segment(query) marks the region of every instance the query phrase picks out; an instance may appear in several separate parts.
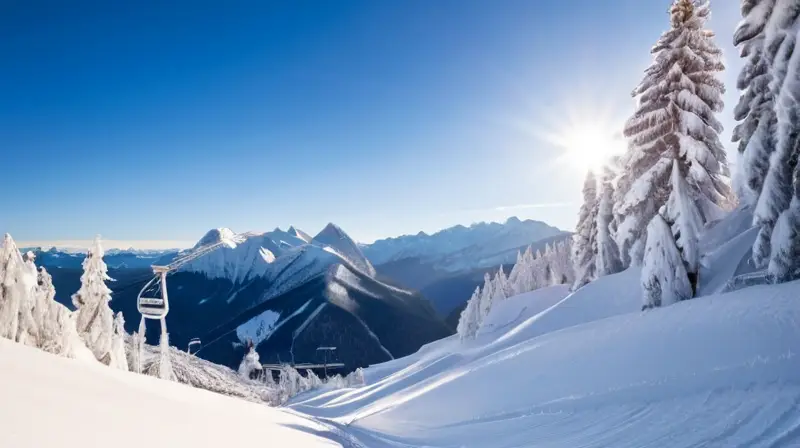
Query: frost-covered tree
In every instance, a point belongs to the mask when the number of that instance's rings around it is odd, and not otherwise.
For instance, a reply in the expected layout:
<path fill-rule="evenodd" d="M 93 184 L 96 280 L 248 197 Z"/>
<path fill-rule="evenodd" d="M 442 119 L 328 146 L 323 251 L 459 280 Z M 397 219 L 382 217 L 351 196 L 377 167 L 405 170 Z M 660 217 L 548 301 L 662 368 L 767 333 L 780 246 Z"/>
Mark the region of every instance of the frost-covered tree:
<path fill-rule="evenodd" d="M 494 286 L 494 282 L 489 273 L 485 273 L 484 278 L 484 285 L 481 291 L 481 295 L 479 311 L 479 326 L 489 313 L 491 309 L 495 295 Z"/>
<path fill-rule="evenodd" d="M 0 249 L 0 336 L 8 339 L 15 340 L 19 326 L 20 290 L 18 284 L 21 269 L 23 261 L 15 243 L 9 234 L 5 234 L 2 249 Z"/>
<path fill-rule="evenodd" d="M 493 285 L 494 296 L 491 303 L 496 303 L 505 299 L 511 296 L 510 288 L 509 284 L 508 279 L 505 274 L 503 267 L 501 266 L 498 272 L 493 279 Z"/>
<path fill-rule="evenodd" d="M 72 315 L 67 308 L 55 301 L 56 292 L 50 274 L 42 266 L 38 272 L 38 277 L 36 293 L 36 307 L 43 307 L 42 313 L 34 313 L 35 320 L 41 318 L 39 326 L 40 334 L 40 348 L 48 352 L 67 357 L 74 357 L 77 349 L 77 344 L 81 344 Z"/>
<path fill-rule="evenodd" d="M 36 292 L 38 277 L 38 272 L 34 262 L 34 256 L 32 252 L 27 252 L 23 258 L 23 262 L 20 268 L 17 285 L 19 289 L 19 295 L 20 301 L 17 333 L 15 340 L 20 343 L 35 347 L 40 347 L 40 334 L 41 316 L 38 321 L 33 313 L 40 314 L 35 309 L 37 296 Z"/>
<path fill-rule="evenodd" d="M 262 369 L 260 362 L 259 356 L 256 350 L 255 345 L 252 340 L 248 340 L 247 346 L 247 350 L 244 357 L 239 366 L 238 372 L 241 377 L 247 380 L 251 379 L 254 372 L 260 372 Z"/>
<path fill-rule="evenodd" d="M 755 210 L 754 224 L 761 227 L 753 248 L 753 260 L 757 267 L 767 267 L 772 249 L 773 231 L 780 215 L 789 208 L 792 197 L 792 185 L 798 158 L 798 142 L 800 134 L 800 112 L 798 105 L 798 96 L 800 96 L 800 52 L 795 52 L 800 14 L 800 3 L 795 0 L 777 0 L 765 34 L 766 41 L 765 46 L 771 69 L 770 93 L 775 98 L 773 110 L 767 112 L 761 117 L 761 121 L 775 120 L 777 124 L 775 130 L 769 129 L 769 136 L 762 139 L 774 138 L 775 150 L 770 156 L 768 169 Z M 761 139 L 757 134 L 752 140 Z"/>
<path fill-rule="evenodd" d="M 789 208 L 780 215 L 772 236 L 772 255 L 768 268 L 773 281 L 780 283 L 800 278 L 800 224 L 800 194 L 797 190 L 800 186 L 795 185 L 796 191 Z"/>
<path fill-rule="evenodd" d="M 647 229 L 647 239 L 641 277 L 641 283 L 643 291 L 643 309 L 666 306 L 692 297 L 692 289 L 684 266 L 684 262 L 673 238 L 671 228 L 661 215 L 656 215 L 651 221 Z"/>
<path fill-rule="evenodd" d="M 598 277 L 604 276 L 616 273 L 621 271 L 623 267 L 616 241 L 614 240 L 612 232 L 612 225 L 614 221 L 613 211 L 614 199 L 614 180 L 616 173 L 611 165 L 606 165 L 603 170 L 603 174 L 600 182 L 598 199 L 596 223 L 597 233 L 597 247 L 596 268 Z"/>
<path fill-rule="evenodd" d="M 729 208 L 732 198 L 728 168 L 725 152 L 719 137 L 723 127 L 714 115 L 722 110 L 724 86 L 715 75 L 725 69 L 721 61 L 722 52 L 714 42 L 714 34 L 703 27 L 711 14 L 706 0 L 675 0 L 670 10 L 671 28 L 664 33 L 653 49 L 654 62 L 647 70 L 643 80 L 633 93 L 638 99 L 637 110 L 625 125 L 624 134 L 628 138 L 629 148 L 623 159 L 624 170 L 620 179 L 621 201 L 615 205 L 615 214 L 618 219 L 617 241 L 624 259 L 631 264 L 638 264 L 642 257 L 647 225 L 666 202 L 670 192 L 668 178 L 674 160 L 679 161 L 706 223 L 721 217 L 723 208 Z"/>
<path fill-rule="evenodd" d="M 733 141 L 739 143 L 738 148 L 740 169 L 744 198 L 739 198 L 753 206 L 752 200 L 759 195 L 769 166 L 769 158 L 775 147 L 773 134 L 777 123 L 773 108 L 773 97 L 770 87 L 772 61 L 775 52 L 767 50 L 765 45 L 766 31 L 777 0 L 743 0 L 741 8 L 743 19 L 734 33 L 734 44 L 739 48 L 741 57 L 746 60 L 737 80 L 737 88 L 742 91 L 739 102 L 734 110 L 735 119 L 740 122 L 733 130 Z"/>
<path fill-rule="evenodd" d="M 468 301 L 466 307 L 461 313 L 457 328 L 457 333 L 462 340 L 473 338 L 477 332 L 480 325 L 480 315 L 481 293 L 480 287 L 477 287 L 471 298 Z"/>
<path fill-rule="evenodd" d="M 104 253 L 100 238 L 97 236 L 83 263 L 83 274 L 81 278 L 81 287 L 71 298 L 76 309 L 77 317 L 76 322 L 78 330 L 85 343 L 92 351 L 97 359 L 107 365 L 111 363 L 111 352 L 113 336 L 113 313 L 109 305 L 111 298 L 111 291 L 104 282 L 111 280 L 107 273 L 107 267 L 103 259 Z"/>
<path fill-rule="evenodd" d="M 548 267 L 546 269 L 550 282 L 545 286 L 566 284 L 571 285 L 576 281 L 576 275 L 572 259 L 572 247 L 570 238 L 553 244 L 549 255 L 545 261 Z"/>
<path fill-rule="evenodd" d="M 699 235 L 703 228 L 702 217 L 691 194 L 686 179 L 685 173 L 681 173 L 681 167 L 677 160 L 673 164 L 673 169 L 671 177 L 671 192 L 664 210 L 664 216 L 667 222 L 671 224 L 672 235 L 683 260 L 692 287 L 693 295 L 696 291 L 699 272 L 699 261 L 700 257 L 699 242 Z"/>
<path fill-rule="evenodd" d="M 571 287 L 574 291 L 596 278 L 597 274 L 596 262 L 598 250 L 597 241 L 597 221 L 598 207 L 596 178 L 593 172 L 589 171 L 586 176 L 583 188 L 583 204 L 580 208 L 578 222 L 572 244 L 573 252 L 572 260 L 576 274 L 576 280 Z"/>
<path fill-rule="evenodd" d="M 113 323 L 113 327 L 112 342 L 110 356 L 110 366 L 121 370 L 128 371 L 129 369 L 125 347 L 125 339 L 126 333 L 124 329 L 124 318 L 121 312 L 118 312 L 115 316 Z"/>

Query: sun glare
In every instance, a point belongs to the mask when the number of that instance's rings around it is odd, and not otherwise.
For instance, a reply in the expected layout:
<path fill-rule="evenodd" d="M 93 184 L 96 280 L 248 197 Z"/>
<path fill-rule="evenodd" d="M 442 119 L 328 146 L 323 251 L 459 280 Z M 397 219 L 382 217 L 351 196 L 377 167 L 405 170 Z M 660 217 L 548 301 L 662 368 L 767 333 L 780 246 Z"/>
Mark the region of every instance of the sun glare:
<path fill-rule="evenodd" d="M 621 154 L 626 147 L 620 134 L 613 127 L 600 123 L 585 123 L 573 125 L 559 132 L 553 142 L 565 152 L 560 156 L 561 160 L 578 169 L 599 171 L 608 161 L 612 156 Z"/>

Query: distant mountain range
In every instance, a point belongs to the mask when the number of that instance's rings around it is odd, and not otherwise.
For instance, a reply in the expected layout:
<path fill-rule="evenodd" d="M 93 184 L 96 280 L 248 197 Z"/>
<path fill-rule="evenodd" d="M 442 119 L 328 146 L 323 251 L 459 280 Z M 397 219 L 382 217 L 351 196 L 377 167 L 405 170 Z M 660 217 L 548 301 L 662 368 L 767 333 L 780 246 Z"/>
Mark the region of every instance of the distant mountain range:
<path fill-rule="evenodd" d="M 543 239 L 563 234 L 561 230 L 538 221 L 528 220 L 523 221 L 513 216 L 504 223 L 479 223 L 466 227 L 460 225 L 442 230 L 431 235 L 421 232 L 417 234 L 379 240 L 371 244 L 362 246 L 364 253 L 373 264 L 378 265 L 412 258 L 434 266 L 440 270 L 454 272 L 501 264 L 509 262 L 509 251 L 514 252 L 510 262 L 515 261 L 517 249 Z"/>
<path fill-rule="evenodd" d="M 467 292 L 481 279 L 483 271 L 515 260 L 517 250 L 542 239 L 564 238 L 566 234 L 541 222 L 512 219 L 506 222 L 453 227 L 431 235 L 421 234 L 378 241 L 370 245 L 357 245 L 340 227 L 330 223 L 314 237 L 296 228 L 239 236 L 242 241 L 233 248 L 223 247 L 190 262 L 168 278 L 171 309 L 168 321 L 171 343 L 184 348 L 191 338 L 200 337 L 204 344 L 198 356 L 233 367 L 239 364 L 247 340 L 255 342 L 263 362 L 320 362 L 319 346 L 338 347 L 332 357 L 351 369 L 411 354 L 427 343 L 453 333 L 454 328 L 443 319 L 469 297 Z M 222 228 L 209 230 L 192 249 L 181 251 L 108 251 L 105 260 L 115 281 L 109 284 L 114 293 L 111 307 L 124 312 L 130 333 L 138 327 L 139 316 L 134 302 L 141 286 L 151 277 L 149 266 L 168 263 L 176 257 L 209 244 L 235 237 L 231 230 Z M 69 295 L 77 290 L 84 254 L 34 248 L 38 262 L 52 272 L 60 301 L 69 305 Z M 158 330 L 156 325 L 147 333 L 155 344 Z M 431 302 L 416 291 L 433 291 Z"/>

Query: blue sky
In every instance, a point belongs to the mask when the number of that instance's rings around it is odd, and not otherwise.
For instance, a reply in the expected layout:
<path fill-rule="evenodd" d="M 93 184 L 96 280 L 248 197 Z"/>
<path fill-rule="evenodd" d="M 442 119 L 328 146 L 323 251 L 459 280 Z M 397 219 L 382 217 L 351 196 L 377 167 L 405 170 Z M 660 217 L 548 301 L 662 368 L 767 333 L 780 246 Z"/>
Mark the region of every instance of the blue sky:
<path fill-rule="evenodd" d="M 122 244 L 153 245 L 195 241 L 211 227 L 227 226 L 237 231 L 263 230 L 294 225 L 313 234 L 331 220 L 361 241 L 517 215 L 572 229 L 576 219 L 583 173 L 580 167 L 558 161 L 563 151 L 533 131 L 564 132 L 564 123 L 618 125 L 633 109 L 630 93 L 650 61 L 649 49 L 668 25 L 668 0 L 566 0 L 550 2 L 528 0 L 286 1 L 169 1 L 110 2 L 78 1 L 5 2 L 0 8 L 0 139 L 4 168 L 0 183 L 4 204 L 0 228 L 23 242 L 86 240 L 99 233 Z M 731 129 L 730 113 L 737 97 L 733 83 L 740 64 L 729 40 L 739 15 L 736 1 L 715 0 L 712 24 L 730 69 L 724 77 L 729 89 L 723 122 Z"/>

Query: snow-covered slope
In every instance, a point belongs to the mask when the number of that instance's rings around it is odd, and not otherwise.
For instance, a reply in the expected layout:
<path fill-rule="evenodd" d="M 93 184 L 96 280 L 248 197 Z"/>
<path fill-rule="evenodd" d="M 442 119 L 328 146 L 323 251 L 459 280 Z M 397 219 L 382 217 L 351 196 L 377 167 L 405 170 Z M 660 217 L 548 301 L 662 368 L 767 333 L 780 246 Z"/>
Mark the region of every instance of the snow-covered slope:
<path fill-rule="evenodd" d="M 0 394 L 3 403 L 0 407 L 0 446 L 19 448 L 64 447 L 188 447 L 258 446 L 327 447 L 351 446 L 346 436 L 327 426 L 296 415 L 262 405 L 220 395 L 179 384 L 58 357 L 0 338 Z"/>
<path fill-rule="evenodd" d="M 752 287 L 725 294 L 715 293 L 718 278 L 733 275 L 732 266 L 743 264 L 743 249 L 753 238 L 741 215 L 733 214 L 704 236 L 729 243 L 706 254 L 708 274 L 700 277 L 711 294 L 664 308 L 642 312 L 638 270 L 633 269 L 597 280 L 569 296 L 563 287 L 547 288 L 497 303 L 487 318 L 487 323 L 475 340 L 460 342 L 455 336 L 429 344 L 415 354 L 365 369 L 367 387 L 306 396 L 293 402 L 294 410 L 322 418 L 351 432 L 369 447 L 417 446 L 436 447 L 632 447 L 653 446 L 784 447 L 800 445 L 800 361 L 796 352 L 800 339 L 800 283 Z"/>

